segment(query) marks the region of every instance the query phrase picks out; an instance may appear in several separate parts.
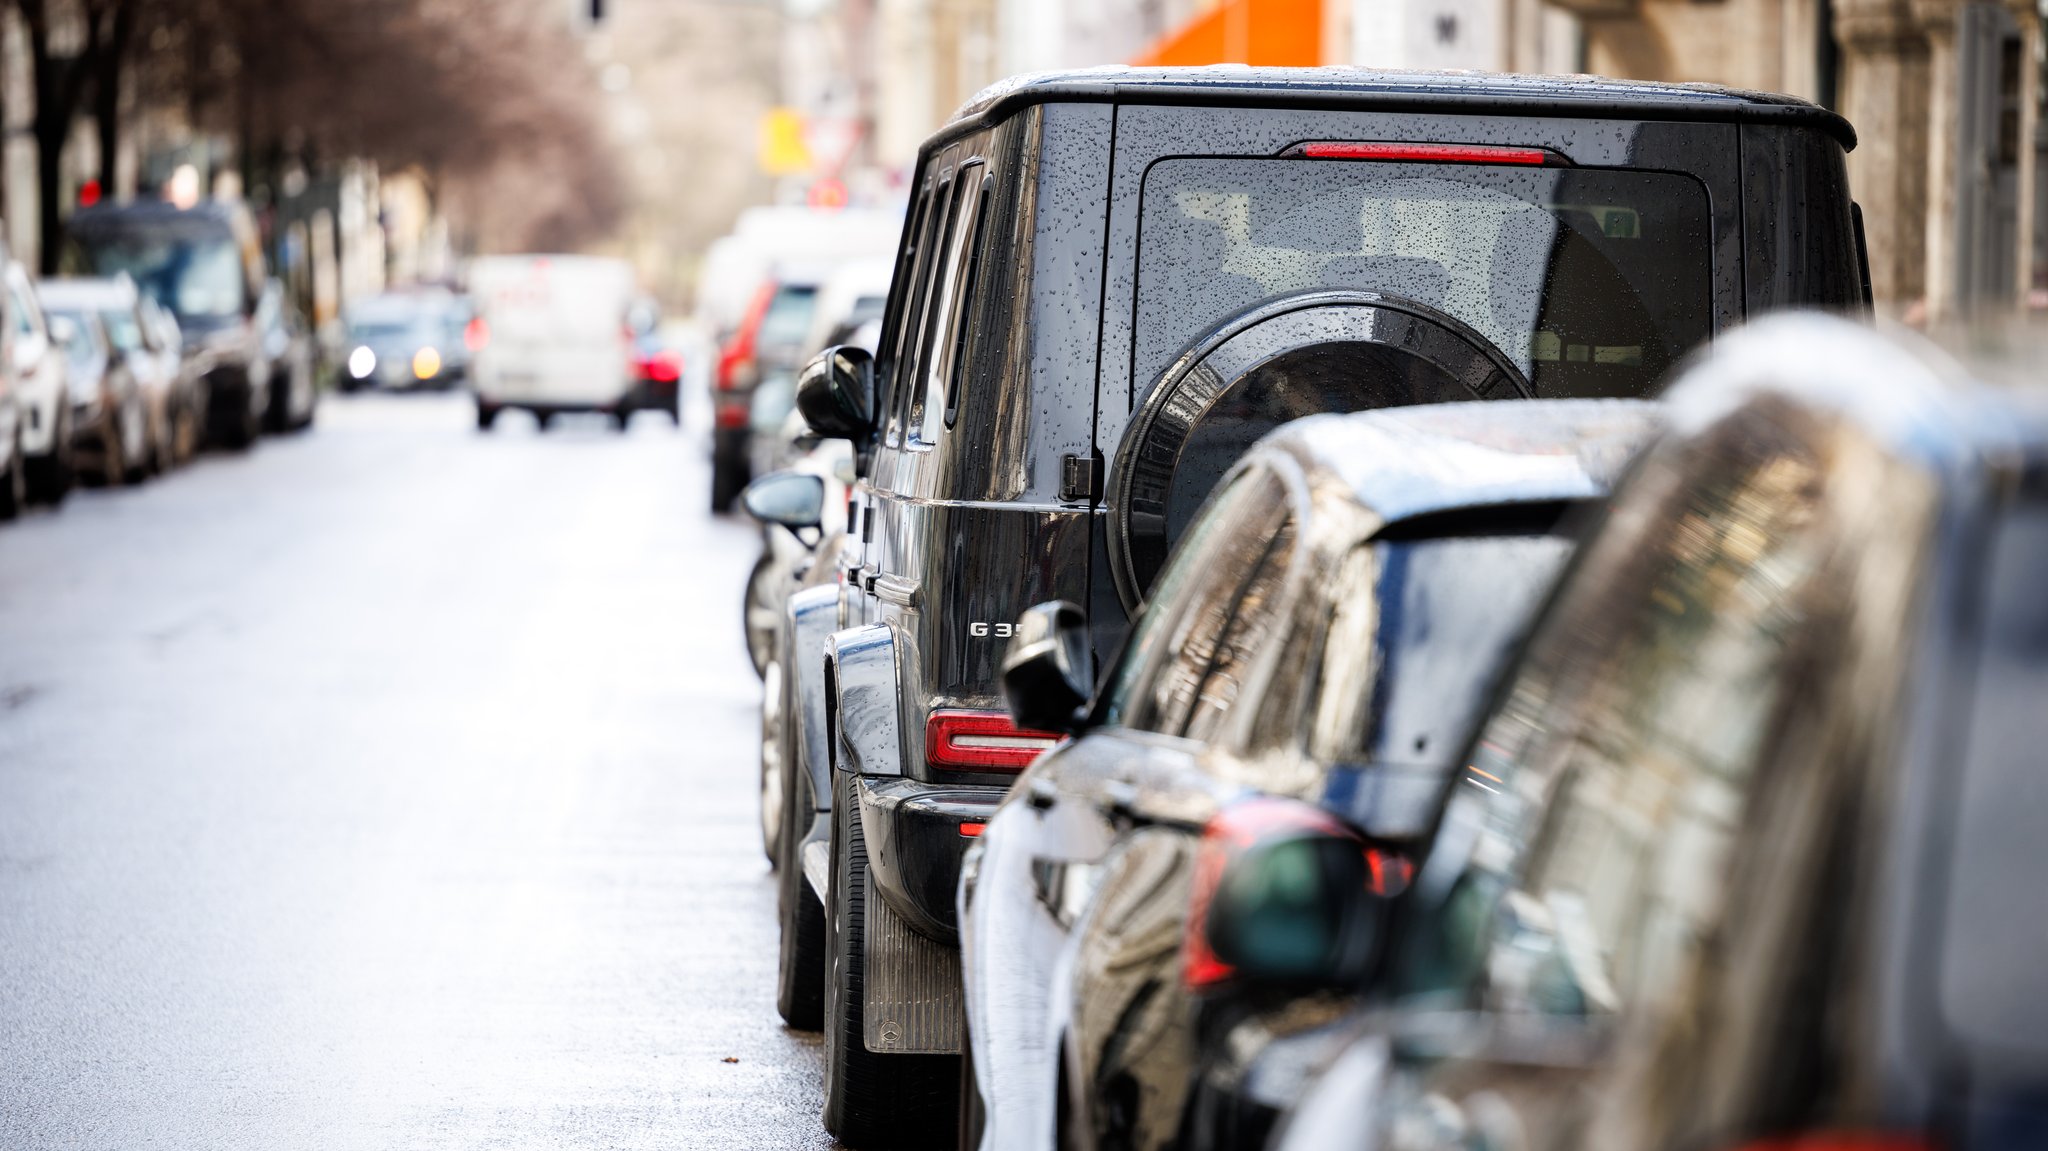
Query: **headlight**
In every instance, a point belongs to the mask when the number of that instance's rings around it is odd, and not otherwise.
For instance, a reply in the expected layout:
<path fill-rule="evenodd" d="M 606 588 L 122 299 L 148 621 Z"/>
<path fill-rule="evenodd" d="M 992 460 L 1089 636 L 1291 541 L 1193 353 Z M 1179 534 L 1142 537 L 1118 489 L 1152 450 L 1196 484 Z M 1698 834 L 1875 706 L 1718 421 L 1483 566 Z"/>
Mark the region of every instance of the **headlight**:
<path fill-rule="evenodd" d="M 367 378 L 375 371 L 377 358 L 374 352 L 366 346 L 359 346 L 351 352 L 347 362 L 348 369 L 352 377 L 359 379 Z"/>
<path fill-rule="evenodd" d="M 441 371 L 442 359 L 437 349 L 431 346 L 420 348 L 413 359 L 412 369 L 416 379 L 423 381 L 431 379 Z"/>

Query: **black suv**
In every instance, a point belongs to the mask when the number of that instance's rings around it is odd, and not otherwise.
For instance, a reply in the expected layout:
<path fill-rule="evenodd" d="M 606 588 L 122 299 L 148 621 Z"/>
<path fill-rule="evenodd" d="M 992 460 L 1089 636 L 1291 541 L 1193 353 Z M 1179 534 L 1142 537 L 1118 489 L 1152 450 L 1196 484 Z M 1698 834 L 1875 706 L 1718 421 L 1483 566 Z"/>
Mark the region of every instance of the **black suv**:
<path fill-rule="evenodd" d="M 948 1137 L 957 1098 L 962 1029 L 954 903 L 961 854 L 1015 776 L 1054 737 L 1015 729 L 998 701 L 997 669 L 1020 611 L 1048 599 L 1086 605 L 1096 666 L 1114 648 L 1181 530 L 1227 467 L 1269 428 L 1305 414 L 1444 401 L 1649 395 L 1681 355 L 1752 314 L 1789 305 L 1854 310 L 1867 301 L 1843 160 L 1854 133 L 1837 115 L 1791 99 L 1710 88 L 1574 79 L 1233 68 L 1047 73 L 991 88 L 923 146 L 878 354 L 828 349 L 799 381 L 799 405 L 818 433 L 854 440 L 860 467 L 838 586 L 796 595 L 785 627 L 784 780 L 781 1010 L 790 1024 L 827 1030 L 826 1126 L 851 1145 Z"/>
<path fill-rule="evenodd" d="M 186 364 L 204 383 L 208 436 L 227 447 L 245 448 L 254 442 L 271 407 L 272 363 L 258 315 L 266 278 L 256 226 L 244 207 L 210 200 L 185 209 L 164 201 L 140 201 L 81 210 L 66 224 L 73 251 L 68 261 L 78 273 L 99 276 L 129 275 L 141 291 L 175 315 L 183 333 Z"/>

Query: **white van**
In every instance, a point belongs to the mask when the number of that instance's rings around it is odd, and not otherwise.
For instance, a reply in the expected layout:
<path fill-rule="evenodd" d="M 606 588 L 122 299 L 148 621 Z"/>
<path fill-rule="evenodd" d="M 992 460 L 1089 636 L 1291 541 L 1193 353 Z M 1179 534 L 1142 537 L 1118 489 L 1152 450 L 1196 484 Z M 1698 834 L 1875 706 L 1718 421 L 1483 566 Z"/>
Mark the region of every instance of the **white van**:
<path fill-rule="evenodd" d="M 597 411 L 609 414 L 622 431 L 629 421 L 634 377 L 632 336 L 626 319 L 634 297 L 634 273 L 625 261 L 592 257 L 535 255 L 478 258 L 471 264 L 469 282 L 478 313 L 467 342 L 475 349 L 471 372 L 479 429 L 489 429 L 501 409 L 519 407 L 532 412 L 544 430 L 557 412 Z"/>

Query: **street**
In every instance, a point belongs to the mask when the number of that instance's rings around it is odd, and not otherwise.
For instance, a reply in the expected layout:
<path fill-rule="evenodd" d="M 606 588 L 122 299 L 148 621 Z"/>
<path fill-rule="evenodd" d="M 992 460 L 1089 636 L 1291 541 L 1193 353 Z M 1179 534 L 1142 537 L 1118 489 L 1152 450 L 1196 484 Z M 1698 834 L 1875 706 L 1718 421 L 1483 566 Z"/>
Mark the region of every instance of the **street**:
<path fill-rule="evenodd" d="M 753 526 L 707 516 L 703 439 L 644 413 L 624 437 L 596 418 L 562 420 L 544 437 L 523 414 L 481 436 L 464 395 L 328 398 L 315 428 L 136 489 L 81 491 L 60 515 L 36 514 L 0 534 L 0 1135 L 0 1147 L 190 1148 L 829 1147 L 818 1121 L 821 1048 L 774 1017 L 775 893 L 753 812 L 759 695 L 737 624 L 741 585 L 756 548 Z"/>

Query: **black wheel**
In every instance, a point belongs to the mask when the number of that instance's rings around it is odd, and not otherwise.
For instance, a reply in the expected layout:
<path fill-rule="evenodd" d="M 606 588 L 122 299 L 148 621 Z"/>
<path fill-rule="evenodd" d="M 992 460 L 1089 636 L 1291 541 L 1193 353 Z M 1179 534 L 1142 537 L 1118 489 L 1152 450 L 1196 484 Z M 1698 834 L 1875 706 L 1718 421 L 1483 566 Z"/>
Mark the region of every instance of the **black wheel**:
<path fill-rule="evenodd" d="M 631 409 L 621 408 L 610 413 L 616 431 L 622 434 L 628 431 L 633 413 Z"/>
<path fill-rule="evenodd" d="M 221 446 L 234 451 L 245 451 L 255 443 L 261 433 L 261 422 L 258 410 L 250 406 L 245 398 L 237 400 L 234 411 L 223 416 L 216 429 L 216 439 Z"/>
<path fill-rule="evenodd" d="M 554 418 L 554 413 L 546 411 L 535 411 L 534 416 L 537 427 L 542 432 L 548 431 L 552 425 Z"/>
<path fill-rule="evenodd" d="M 785 708 L 788 697 L 783 684 L 783 668 L 779 662 L 771 661 L 763 677 L 759 766 L 759 809 L 764 851 L 772 868 L 781 865 L 785 799 L 784 794 L 787 772 L 784 766 L 784 756 L 787 745 L 783 735 Z"/>
<path fill-rule="evenodd" d="M 985 1103 L 980 1093 L 976 1077 L 970 1036 L 963 1027 L 962 1044 L 962 1055 L 960 1059 L 958 1132 L 956 1141 L 959 1151 L 977 1151 L 982 1141 L 986 1120 Z"/>
<path fill-rule="evenodd" d="M 826 1046 L 824 1125 L 834 1137 L 854 1148 L 941 1148 L 957 1137 L 958 1056 L 872 1053 L 864 1045 L 864 939 L 868 865 L 860 819 L 850 809 L 856 801 L 842 774 L 835 771 L 832 842 L 831 916 L 828 922 L 825 1038 Z"/>
<path fill-rule="evenodd" d="M 288 369 L 272 374 L 267 390 L 267 400 L 261 422 L 264 430 L 273 433 L 281 433 L 291 429 L 290 405 L 293 388 L 292 372 Z"/>
<path fill-rule="evenodd" d="M 722 515 L 728 512 L 751 479 L 744 431 L 720 430 L 714 433 L 712 461 L 711 511 Z"/>
<path fill-rule="evenodd" d="M 478 430 L 486 432 L 492 430 L 499 411 L 496 407 L 479 402 L 476 407 L 476 426 Z"/>
<path fill-rule="evenodd" d="M 54 434 L 52 449 L 48 455 L 27 462 L 27 487 L 30 499 L 54 507 L 61 504 L 73 488 L 76 477 L 70 418 L 60 415 Z"/>
<path fill-rule="evenodd" d="M 758 675 L 765 678 L 767 665 L 773 659 L 781 607 L 774 596 L 770 581 L 785 575 L 765 549 L 751 569 L 746 585 L 743 608 L 743 624 L 750 658 Z"/>
<path fill-rule="evenodd" d="M 778 910 L 780 929 L 778 968 L 777 1009 L 788 1027 L 815 1032 L 823 1027 L 826 923 L 823 906 L 804 875 L 800 850 L 814 818 L 808 778 L 795 771 L 794 764 L 785 759 L 782 825 L 789 832 L 781 837 L 778 865 Z"/>
<path fill-rule="evenodd" d="M 101 482 L 108 487 L 117 486 L 127 479 L 128 467 L 123 439 L 118 427 L 118 421 L 110 416 L 105 421 L 102 433 L 101 460 Z"/>
<path fill-rule="evenodd" d="M 25 463 L 17 433 L 6 472 L 0 479 L 0 521 L 11 520 L 18 517 L 28 502 L 28 493 Z"/>

